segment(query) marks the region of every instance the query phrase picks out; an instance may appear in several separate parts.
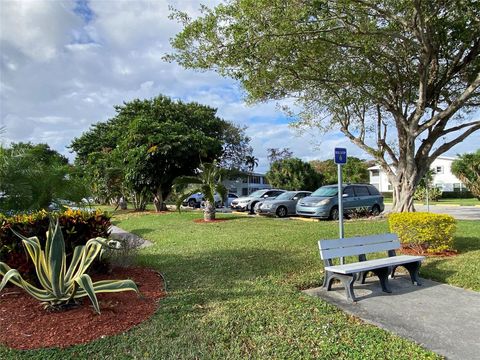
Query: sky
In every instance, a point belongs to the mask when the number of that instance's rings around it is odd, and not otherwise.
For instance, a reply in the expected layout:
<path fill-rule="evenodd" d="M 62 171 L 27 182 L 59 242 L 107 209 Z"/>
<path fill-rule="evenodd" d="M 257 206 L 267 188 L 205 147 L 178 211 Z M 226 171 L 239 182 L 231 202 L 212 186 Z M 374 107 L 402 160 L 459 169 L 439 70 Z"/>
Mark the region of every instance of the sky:
<path fill-rule="evenodd" d="M 175 21 L 168 19 L 169 5 L 197 17 L 200 2 L 213 7 L 217 2 L 185 0 L 122 0 L 75 1 L 70 0 L 1 0 L 0 5 L 0 127 L 6 127 L 1 140 L 4 144 L 21 141 L 44 142 L 73 160 L 74 155 L 67 148 L 73 138 L 78 137 L 94 123 L 107 120 L 115 114 L 113 106 L 137 98 L 151 98 L 161 94 L 185 101 L 194 101 L 217 108 L 219 116 L 247 128 L 255 155 L 259 160 L 258 172 L 268 170 L 267 148 L 289 148 L 298 157 L 306 161 L 332 158 L 334 147 L 346 147 L 350 156 L 369 157 L 338 132 L 323 133 L 313 130 L 300 134 L 289 126 L 289 120 L 279 108 L 282 104 L 271 102 L 249 106 L 244 102 L 242 89 L 235 81 L 221 77 L 213 72 L 196 72 L 162 60 L 163 55 L 172 51 L 169 40 L 182 29 Z M 451 150 L 447 155 L 453 155 L 475 149 L 480 141 L 480 133 L 477 133 Z"/>

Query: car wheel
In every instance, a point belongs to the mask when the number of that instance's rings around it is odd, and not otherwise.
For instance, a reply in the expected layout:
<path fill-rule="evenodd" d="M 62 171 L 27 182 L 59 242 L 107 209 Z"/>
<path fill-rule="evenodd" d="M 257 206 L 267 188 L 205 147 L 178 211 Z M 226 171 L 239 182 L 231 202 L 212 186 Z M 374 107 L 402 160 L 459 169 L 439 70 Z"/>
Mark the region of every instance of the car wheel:
<path fill-rule="evenodd" d="M 288 214 L 287 208 L 284 206 L 280 206 L 276 211 L 276 215 L 281 218 L 286 217 Z"/>
<path fill-rule="evenodd" d="M 379 215 L 381 211 L 379 206 L 378 205 L 374 205 L 372 208 L 371 213 L 373 216 L 377 216 Z"/>
<path fill-rule="evenodd" d="M 194 208 L 196 207 L 196 201 L 193 199 L 189 199 L 188 202 L 188 206 Z"/>
<path fill-rule="evenodd" d="M 338 220 L 339 218 L 339 213 L 338 206 L 337 208 L 336 206 L 332 208 L 330 212 L 330 219 L 334 220 Z"/>

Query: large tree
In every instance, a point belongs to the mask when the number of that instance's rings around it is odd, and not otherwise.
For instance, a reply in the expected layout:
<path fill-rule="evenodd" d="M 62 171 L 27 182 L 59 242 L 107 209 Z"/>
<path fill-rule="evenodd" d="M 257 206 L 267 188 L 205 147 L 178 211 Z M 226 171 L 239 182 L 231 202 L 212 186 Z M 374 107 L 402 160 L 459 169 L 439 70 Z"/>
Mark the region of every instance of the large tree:
<path fill-rule="evenodd" d="M 132 197 L 137 209 L 145 208 L 145 201 L 152 199 L 157 211 L 165 208 L 164 201 L 170 193 L 174 179 L 180 176 L 192 175 L 202 161 L 209 162 L 217 160 L 225 167 L 229 168 L 243 163 L 245 154 L 251 151 L 243 129 L 221 119 L 216 116 L 216 109 L 195 103 L 184 103 L 180 101 L 174 101 L 164 95 L 152 99 L 131 101 L 115 107 L 116 115 L 107 122 L 93 125 L 91 129 L 72 142 L 71 149 L 77 153 L 77 162 L 91 169 L 105 167 L 111 170 L 110 174 L 121 177 L 122 184 L 132 192 Z M 101 183 L 106 183 L 106 178 Z M 106 165 L 105 159 L 109 160 Z"/>
<path fill-rule="evenodd" d="M 270 170 L 265 174 L 268 181 L 273 187 L 288 190 L 309 190 L 313 191 L 322 185 L 323 176 L 314 170 L 310 163 L 302 161 L 301 159 L 295 158 L 288 158 L 275 161 L 271 166 Z"/>
<path fill-rule="evenodd" d="M 240 81 L 247 93 L 250 101 L 264 101 L 273 99 L 296 98 L 301 109 L 299 124 L 325 129 L 338 128 L 354 143 L 375 159 L 386 173 L 394 189 L 394 211 L 413 211 L 413 196 L 416 187 L 434 159 L 465 139 L 480 128 L 480 121 L 468 114 L 480 104 L 480 7 L 476 1 L 366 0 L 266 1 L 232 0 L 213 9 L 203 8 L 203 15 L 195 21 L 179 11 L 171 15 L 183 23 L 184 29 L 171 41 L 176 53 L 167 57 L 188 68 L 211 69 Z"/>

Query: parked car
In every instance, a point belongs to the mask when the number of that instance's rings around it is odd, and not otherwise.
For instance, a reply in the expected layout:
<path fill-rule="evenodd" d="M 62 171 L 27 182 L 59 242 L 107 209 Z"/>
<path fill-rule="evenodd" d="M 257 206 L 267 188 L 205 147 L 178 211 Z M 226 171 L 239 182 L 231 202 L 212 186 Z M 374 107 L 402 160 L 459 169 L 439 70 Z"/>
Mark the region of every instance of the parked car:
<path fill-rule="evenodd" d="M 239 197 L 236 194 L 232 193 L 228 193 L 227 196 L 226 206 L 229 207 L 231 207 L 232 202 Z"/>
<path fill-rule="evenodd" d="M 202 193 L 198 192 L 189 196 L 189 197 L 182 202 L 182 205 L 191 207 L 195 208 L 199 208 L 205 200 L 204 196 Z M 216 193 L 214 194 L 215 206 L 219 207 L 223 204 L 222 199 L 220 195 Z"/>
<path fill-rule="evenodd" d="M 337 219 L 339 215 L 338 204 L 338 185 L 323 186 L 314 192 L 310 196 L 303 199 L 297 203 L 296 210 L 297 215 L 309 217 Z M 383 197 L 374 186 L 367 184 L 347 184 L 343 186 L 343 202 L 344 214 L 352 213 L 356 210 L 365 209 L 375 216 L 381 213 L 384 209 Z"/>
<path fill-rule="evenodd" d="M 310 196 L 311 192 L 309 191 L 287 191 L 277 196 L 276 198 L 258 202 L 255 206 L 255 213 L 262 215 L 275 215 L 279 217 L 285 217 L 289 215 L 295 215 L 297 202 L 305 197 Z"/>
<path fill-rule="evenodd" d="M 277 189 L 265 189 L 261 190 L 257 190 L 246 197 L 241 197 L 232 201 L 231 206 L 232 210 L 244 211 L 248 211 L 253 214 L 254 212 L 254 207 L 257 202 L 270 198 L 274 198 L 281 194 L 285 192 L 285 190 Z"/>

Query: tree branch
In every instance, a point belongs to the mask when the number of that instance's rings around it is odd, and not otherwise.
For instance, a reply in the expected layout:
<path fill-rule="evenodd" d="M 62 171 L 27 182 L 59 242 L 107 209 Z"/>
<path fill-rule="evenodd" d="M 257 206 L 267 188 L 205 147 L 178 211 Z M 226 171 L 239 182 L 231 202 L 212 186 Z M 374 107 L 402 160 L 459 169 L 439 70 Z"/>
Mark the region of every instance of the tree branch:
<path fill-rule="evenodd" d="M 464 91 L 457 99 L 453 100 L 451 104 L 444 110 L 439 112 L 428 121 L 419 126 L 415 132 L 415 136 L 417 136 L 427 129 L 431 127 L 441 120 L 450 118 L 455 112 L 459 110 L 464 103 L 472 96 L 474 92 L 480 85 L 480 71 L 474 80 Z"/>
<path fill-rule="evenodd" d="M 478 130 L 480 130 L 480 123 L 477 124 L 466 131 L 460 136 L 453 140 L 442 145 L 431 154 L 430 159 L 434 159 L 452 148 L 452 147 L 461 142 L 466 138 L 473 133 Z"/>

